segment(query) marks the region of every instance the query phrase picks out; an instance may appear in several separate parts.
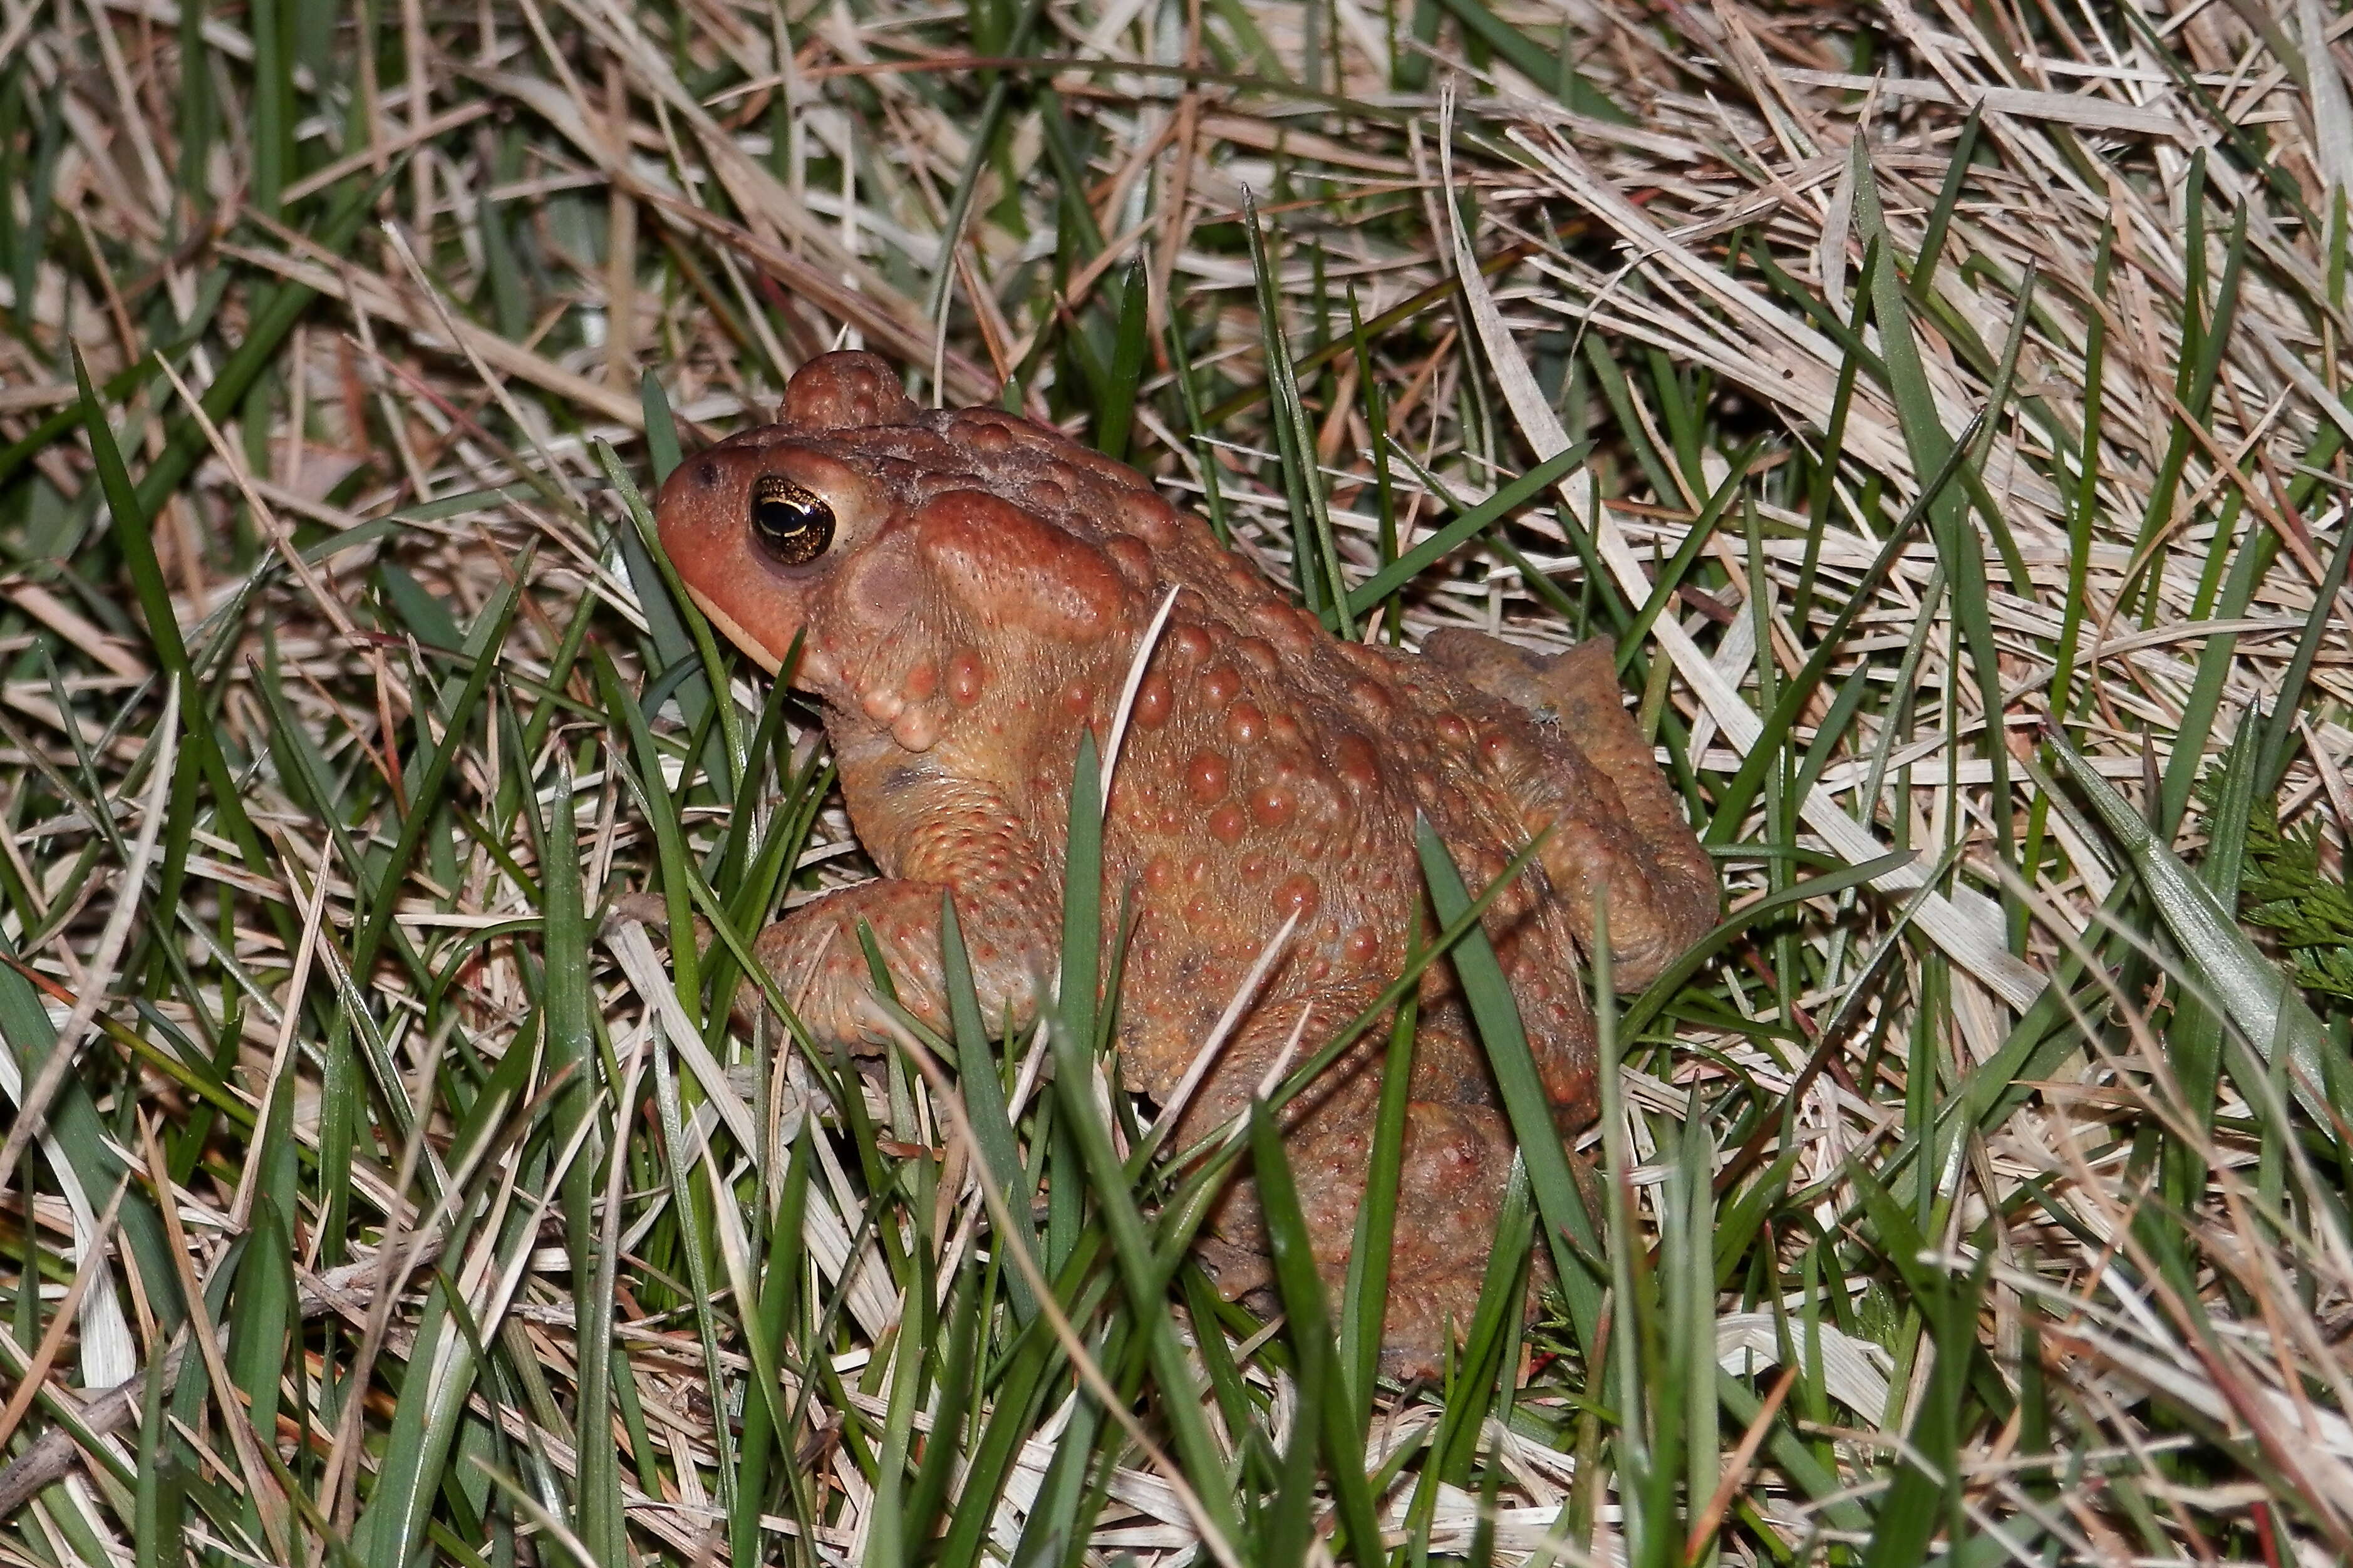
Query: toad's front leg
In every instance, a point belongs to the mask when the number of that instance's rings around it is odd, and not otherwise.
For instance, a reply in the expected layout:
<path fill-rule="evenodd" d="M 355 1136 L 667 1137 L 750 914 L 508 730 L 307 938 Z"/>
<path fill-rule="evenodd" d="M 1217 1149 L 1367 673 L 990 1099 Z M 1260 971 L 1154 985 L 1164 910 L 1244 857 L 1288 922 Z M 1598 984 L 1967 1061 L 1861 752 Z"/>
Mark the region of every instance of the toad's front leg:
<path fill-rule="evenodd" d="M 793 911 L 760 933 L 754 952 L 817 1041 L 870 1054 L 884 1049 L 892 1037 L 876 997 L 859 930 L 861 921 L 871 930 L 901 1005 L 919 1021 L 944 1034 L 949 1029 L 942 952 L 942 895 L 953 891 L 983 1019 L 992 1027 L 1025 1028 L 1036 1016 L 1039 990 L 1055 960 L 1052 925 L 1017 902 L 992 903 L 986 889 L 958 888 L 938 881 L 890 879 L 830 892 Z"/>
<path fill-rule="evenodd" d="M 754 954 L 818 1040 L 872 1053 L 892 1038 L 876 1003 L 858 927 L 870 927 L 902 1007 L 925 1025 L 944 1034 L 948 1026 L 941 942 L 942 895 L 952 893 L 984 1021 L 990 1029 L 1028 1027 L 1057 965 L 1060 903 L 1060 854 L 1051 852 L 998 788 L 883 743 L 874 734 L 834 724 L 837 762 L 853 824 L 885 875 L 880 879 L 827 894 L 788 913 L 757 938 Z"/>

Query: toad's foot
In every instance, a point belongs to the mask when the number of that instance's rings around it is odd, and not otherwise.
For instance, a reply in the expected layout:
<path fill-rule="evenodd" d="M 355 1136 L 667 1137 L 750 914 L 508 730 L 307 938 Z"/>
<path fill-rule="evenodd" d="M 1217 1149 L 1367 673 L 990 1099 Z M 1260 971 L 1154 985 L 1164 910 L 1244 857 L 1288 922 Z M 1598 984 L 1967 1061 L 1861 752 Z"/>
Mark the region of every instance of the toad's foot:
<path fill-rule="evenodd" d="M 892 1037 L 875 994 L 859 930 L 861 921 L 871 930 L 902 1007 L 924 1026 L 944 1033 L 948 1026 L 942 953 L 942 884 L 887 879 L 829 893 L 793 911 L 759 934 L 754 952 L 815 1039 L 868 1053 L 881 1051 Z M 1052 963 L 1050 929 L 1017 910 L 997 909 L 977 916 L 959 899 L 957 910 L 983 1018 L 1018 1032 L 1035 1018 L 1040 976 Z"/>

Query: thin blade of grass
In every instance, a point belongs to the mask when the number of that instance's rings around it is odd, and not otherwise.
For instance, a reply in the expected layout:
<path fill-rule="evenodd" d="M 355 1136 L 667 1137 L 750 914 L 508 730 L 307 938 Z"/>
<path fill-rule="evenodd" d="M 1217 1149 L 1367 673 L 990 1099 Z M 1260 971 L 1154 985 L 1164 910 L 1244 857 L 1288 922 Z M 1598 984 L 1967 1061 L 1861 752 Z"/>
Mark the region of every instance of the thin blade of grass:
<path fill-rule="evenodd" d="M 2334 1141 L 2344 1144 L 2353 1120 L 2352 1077 L 2338 1045 L 2281 970 L 2249 940 L 2203 881 L 2188 869 L 2132 808 L 2061 734 L 2053 731 L 2046 742 L 2147 888 L 2153 902 L 2200 981 L 2213 991 L 2235 1026 L 2263 1060 L 2284 1058 L 2294 1094 Z"/>
<path fill-rule="evenodd" d="M 1097 448 L 1115 461 L 1127 460 L 1135 400 L 1139 393 L 1147 341 L 1147 285 L 1143 258 L 1140 255 L 1130 264 L 1121 295 L 1109 375 L 1110 395 L 1097 413 Z"/>
<path fill-rule="evenodd" d="M 1345 1533 L 1345 1554 L 1362 1568 L 1379 1568 L 1387 1562 L 1366 1479 L 1364 1439 L 1338 1364 L 1324 1290 L 1274 1113 L 1259 1099 L 1249 1110 L 1252 1167 L 1272 1251 L 1273 1274 L 1285 1310 L 1297 1366 L 1296 1446 L 1311 1455 L 1319 1442 L 1338 1501 L 1338 1522 Z M 1292 1512 L 1303 1522 L 1313 1515 L 1308 1498 L 1287 1475 L 1277 1512 Z M 1271 1551 L 1273 1560 L 1285 1560 L 1280 1548 Z"/>
<path fill-rule="evenodd" d="M 1200 1406 L 1197 1388 L 1162 1302 L 1166 1277 L 1155 1265 L 1151 1242 L 1122 1165 L 1090 1091 L 1096 1068 L 1088 1046 L 1094 1037 L 1093 985 L 1099 952 L 1102 808 L 1100 769 L 1091 731 L 1082 737 L 1073 779 L 1067 841 L 1062 985 L 1050 1036 L 1056 1069 L 1057 1125 L 1069 1131 L 1112 1241 L 1122 1280 L 1145 1342 L 1180 1461 L 1190 1474 L 1208 1479 L 1223 1469 Z M 1229 1542 L 1240 1535 L 1229 1498 L 1218 1489 L 1199 1494 L 1207 1517 Z"/>
<path fill-rule="evenodd" d="M 966 1121 L 993 1177 L 1003 1190 L 1016 1216 L 1027 1215 L 1036 1195 L 1022 1167 L 1008 1101 L 980 1010 L 966 950 L 951 891 L 942 893 L 943 989 L 948 1004 L 958 1070 L 958 1085 L 965 1101 Z M 1006 1274 L 1007 1291 L 1018 1323 L 1028 1324 L 1039 1309 L 1025 1275 L 1016 1268 Z M 999 1238 L 1002 1246 L 1021 1247 L 1038 1257 L 1035 1235 L 1018 1234 Z"/>
<path fill-rule="evenodd" d="M 1339 1361 L 1344 1374 L 1354 1381 L 1350 1388 L 1360 1438 L 1371 1421 L 1383 1335 L 1406 1121 L 1410 1101 L 1411 1065 L 1419 1010 L 1417 999 L 1409 995 L 1398 1004 L 1382 1070 L 1381 1091 L 1366 1157 L 1365 1191 L 1352 1241 L 1338 1330 Z"/>
<path fill-rule="evenodd" d="M 1495 1078 L 1524 1161 L 1558 1278 L 1581 1346 L 1589 1353 L 1599 1342 L 1601 1298 L 1599 1286 L 1577 1256 L 1600 1257 L 1599 1238 L 1574 1180 L 1507 984 L 1482 930 L 1467 929 L 1449 952 Z M 1435 910 L 1440 921 L 1451 921 L 1470 906 L 1470 895 L 1450 854 L 1431 826 L 1417 814 L 1417 849 Z"/>
<path fill-rule="evenodd" d="M 1352 615 L 1364 615 L 1461 543 L 1485 530 L 1546 489 L 1588 457 L 1593 449 L 1590 442 L 1578 444 L 1543 461 L 1431 534 L 1348 593 L 1348 608 Z"/>

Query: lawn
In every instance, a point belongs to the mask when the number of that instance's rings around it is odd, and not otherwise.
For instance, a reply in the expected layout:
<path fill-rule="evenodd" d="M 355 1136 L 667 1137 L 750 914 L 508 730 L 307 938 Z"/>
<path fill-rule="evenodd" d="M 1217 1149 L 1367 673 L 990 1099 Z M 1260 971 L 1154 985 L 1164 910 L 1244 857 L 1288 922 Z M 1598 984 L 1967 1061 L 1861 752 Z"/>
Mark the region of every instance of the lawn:
<path fill-rule="evenodd" d="M 2353 903 L 2346 896 L 2353 402 L 2345 395 L 2353 24 L 2320 5 L 1885 5 L 1304 0 L 427 4 L 0 3 L 0 1512 L 5 1564 L 1061 1564 L 1786 1563 L 2320 1563 L 2353 1560 Z M 793 367 L 843 344 L 886 355 L 923 405 L 1001 404 L 1134 463 L 1340 635 L 1393 640 L 1472 626 L 1542 648 L 1614 638 L 1627 698 L 1724 879 L 1725 923 L 1640 995 L 1604 997 L 1599 1124 L 1524 1160 L 1464 1343 L 1439 1378 L 1377 1376 L 1379 1266 L 1332 1298 L 1284 1275 L 1267 1318 L 1224 1299 L 1187 1249 L 1218 1179 L 1244 1159 L 1280 1194 L 1281 1147 L 1253 1122 L 1207 1163 L 1155 1160 L 1113 1056 L 1120 889 L 1073 876 L 1051 1025 L 993 1040 L 984 1017 L 861 1064 L 764 1021 L 748 943 L 780 910 L 875 874 L 842 808 L 817 711 L 713 637 L 660 560 L 643 500 L 686 452 L 768 417 Z M 1500 1065 L 1519 1033 L 1451 862 L 1396 918 L 1446 942 Z M 1077 787 L 1066 832 L 1083 874 L 1100 795 Z"/>

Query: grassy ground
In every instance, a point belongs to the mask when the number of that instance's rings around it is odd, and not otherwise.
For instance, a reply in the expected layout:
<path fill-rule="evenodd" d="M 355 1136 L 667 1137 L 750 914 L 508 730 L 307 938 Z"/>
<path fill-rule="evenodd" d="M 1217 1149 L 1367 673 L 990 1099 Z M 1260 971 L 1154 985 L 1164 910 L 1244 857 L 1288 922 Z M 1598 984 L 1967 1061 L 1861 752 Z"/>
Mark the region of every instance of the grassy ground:
<path fill-rule="evenodd" d="M 2353 157 L 2345 21 L 2320 7 L 1505 5 L 1470 0 L 647 5 L 0 3 L 0 1054 L 13 1121 L 0 1155 L 0 1556 L 9 1563 L 933 1563 L 1480 1561 L 2317 1563 L 2353 1557 L 2348 821 L 2346 200 Z M 1616 1011 L 1592 1215 L 1550 1158 L 1499 1237 L 1488 1309 L 1447 1378 L 1401 1390 L 1370 1374 L 1372 1281 L 1262 1328 L 1179 1261 L 1201 1186 L 1124 1164 L 1137 1108 L 1091 1084 L 1090 1022 L 993 1051 L 976 1025 L 873 1078 L 728 1027 L 741 943 L 782 903 L 864 873 L 808 713 L 720 652 L 663 587 L 631 500 L 691 446 L 761 416 L 794 363 L 846 339 L 894 357 L 923 398 L 1008 401 L 1133 458 L 1355 636 L 1472 623 L 1545 644 L 1605 634 L 1726 879 L 1733 919 L 1692 963 Z M 629 890 L 720 928 L 708 952 L 603 914 Z M 1526 1321 L 1514 1283 L 1547 1249 L 1566 1285 Z"/>

